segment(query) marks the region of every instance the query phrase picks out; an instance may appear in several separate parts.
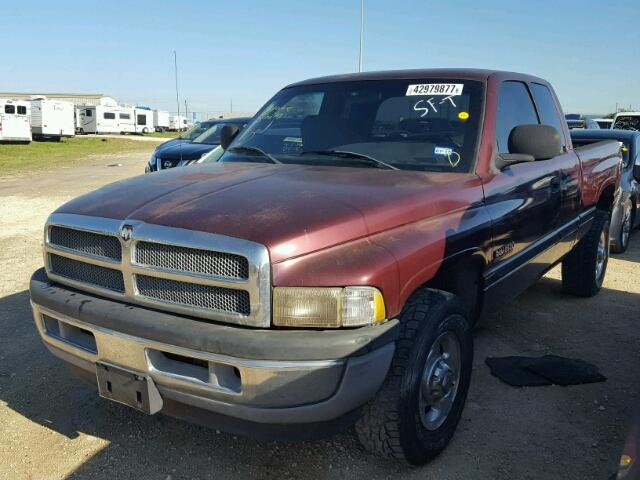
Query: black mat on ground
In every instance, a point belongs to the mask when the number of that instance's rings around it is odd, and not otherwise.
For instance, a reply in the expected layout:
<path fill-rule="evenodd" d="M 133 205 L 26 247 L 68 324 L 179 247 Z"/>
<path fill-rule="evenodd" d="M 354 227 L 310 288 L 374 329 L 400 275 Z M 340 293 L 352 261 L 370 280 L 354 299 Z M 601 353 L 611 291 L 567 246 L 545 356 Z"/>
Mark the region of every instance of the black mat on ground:
<path fill-rule="evenodd" d="M 540 357 L 524 357 L 520 356 L 500 357 L 487 357 L 485 362 L 490 369 L 492 374 L 509 385 L 518 387 L 529 386 L 560 385 L 565 386 L 602 382 L 607 380 L 601 373 L 596 366 L 582 360 L 566 358 L 553 355 L 547 355 Z"/>

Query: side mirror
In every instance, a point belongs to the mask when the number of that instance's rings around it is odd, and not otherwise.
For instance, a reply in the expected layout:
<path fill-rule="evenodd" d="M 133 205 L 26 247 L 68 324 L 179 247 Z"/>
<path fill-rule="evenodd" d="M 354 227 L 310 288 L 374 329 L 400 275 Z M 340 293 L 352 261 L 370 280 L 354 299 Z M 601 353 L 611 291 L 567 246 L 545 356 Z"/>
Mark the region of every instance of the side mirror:
<path fill-rule="evenodd" d="M 240 129 L 237 125 L 228 124 L 223 126 L 221 130 L 220 137 L 220 144 L 223 150 L 226 150 L 233 140 L 237 135 Z"/>
<path fill-rule="evenodd" d="M 547 125 L 529 124 L 516 126 L 510 133 L 508 141 L 509 153 L 514 154 L 527 155 L 531 156 L 536 160 L 546 160 L 562 154 L 562 150 L 559 132 L 553 126 Z"/>

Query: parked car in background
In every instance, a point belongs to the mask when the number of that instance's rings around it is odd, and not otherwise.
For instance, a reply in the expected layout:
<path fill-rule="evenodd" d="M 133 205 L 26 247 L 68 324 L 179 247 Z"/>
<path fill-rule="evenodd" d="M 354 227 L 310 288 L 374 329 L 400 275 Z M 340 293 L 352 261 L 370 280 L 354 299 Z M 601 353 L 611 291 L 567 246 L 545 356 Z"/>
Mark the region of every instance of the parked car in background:
<path fill-rule="evenodd" d="M 34 138 L 44 138 L 59 139 L 63 137 L 70 137 L 75 136 L 75 105 L 71 102 L 64 101 L 40 97 L 31 99 L 31 122 L 32 134 Z"/>
<path fill-rule="evenodd" d="M 615 115 L 613 122 L 612 128 L 616 129 L 640 131 L 640 112 L 620 112 Z"/>
<path fill-rule="evenodd" d="M 66 203 L 50 215 L 44 230 L 44 267 L 33 274 L 30 289 L 35 324 L 46 347 L 99 389 L 100 395 L 150 414 L 162 412 L 249 436 L 277 438 L 326 435 L 355 423 L 359 440 L 370 451 L 411 464 L 426 464 L 451 441 L 462 414 L 474 366 L 472 328 L 477 319 L 521 293 L 550 269 L 561 262 L 563 291 L 578 296 L 591 297 L 601 289 L 608 263 L 610 215 L 618 185 L 621 162 L 619 141 L 607 141 L 574 149 L 557 98 L 548 82 L 533 76 L 488 70 L 438 69 L 348 74 L 302 81 L 280 90 L 241 131 L 236 124 L 222 125 L 220 141 L 225 152 L 218 162 L 120 181 Z M 46 382 L 38 394 L 47 395 Z"/>
<path fill-rule="evenodd" d="M 611 118 L 594 118 L 593 120 L 597 123 L 601 130 L 602 129 L 609 129 L 611 128 L 613 123 L 613 119 Z"/>
<path fill-rule="evenodd" d="M 5 99 L 0 99 L 0 142 L 12 142 L 27 143 L 31 142 L 32 138 L 30 110 L 30 103 L 27 101 L 17 101 Z"/>
<path fill-rule="evenodd" d="M 158 147 L 152 155 L 145 169 L 146 173 L 172 168 L 179 166 L 185 166 L 195 162 L 220 144 L 220 133 L 224 125 L 233 125 L 239 128 L 244 127 L 250 118 L 248 117 L 240 117 L 236 118 L 220 119 L 213 121 L 203 122 L 191 129 L 186 137 L 174 142 L 166 142 Z"/>
<path fill-rule="evenodd" d="M 600 127 L 598 123 L 593 119 L 589 117 L 583 115 L 577 114 L 566 114 L 565 117 L 569 129 L 599 129 Z"/>
<path fill-rule="evenodd" d="M 155 150 L 154 154 L 158 151 L 166 147 L 180 143 L 192 141 L 193 140 L 213 125 L 219 119 L 212 119 L 200 122 L 199 122 L 194 125 L 186 131 L 174 138 L 168 140 L 158 145 Z"/>
<path fill-rule="evenodd" d="M 571 135 L 574 146 L 577 148 L 605 140 L 615 140 L 622 143 L 622 156 L 623 160 L 620 183 L 621 191 L 617 199 L 612 213 L 610 234 L 612 250 L 617 253 L 623 252 L 628 248 L 630 234 L 634 228 L 640 224 L 640 217 L 638 213 L 640 205 L 640 132 L 625 130 L 606 129 L 608 130 L 572 130 Z"/>

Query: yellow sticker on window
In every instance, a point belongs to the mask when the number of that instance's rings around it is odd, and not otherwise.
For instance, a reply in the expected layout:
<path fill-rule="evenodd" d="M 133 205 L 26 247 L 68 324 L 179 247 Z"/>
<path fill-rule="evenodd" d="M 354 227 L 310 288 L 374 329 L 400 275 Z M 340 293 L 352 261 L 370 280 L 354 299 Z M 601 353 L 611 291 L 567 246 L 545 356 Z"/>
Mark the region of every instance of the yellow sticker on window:
<path fill-rule="evenodd" d="M 462 120 L 467 120 L 469 117 L 469 113 L 463 111 L 458 114 L 458 118 Z"/>

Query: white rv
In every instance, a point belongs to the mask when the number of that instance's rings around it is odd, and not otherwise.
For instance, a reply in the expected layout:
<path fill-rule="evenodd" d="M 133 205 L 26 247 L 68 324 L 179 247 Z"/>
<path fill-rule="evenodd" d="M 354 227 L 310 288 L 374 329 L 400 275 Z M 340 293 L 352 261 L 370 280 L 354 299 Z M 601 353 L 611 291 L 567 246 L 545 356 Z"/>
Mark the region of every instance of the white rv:
<path fill-rule="evenodd" d="M 118 114 L 119 128 L 119 133 L 136 133 L 135 118 L 135 111 L 133 107 L 124 107 L 120 106 Z"/>
<path fill-rule="evenodd" d="M 135 119 L 135 133 L 140 133 L 144 134 L 156 131 L 155 130 L 154 125 L 154 116 L 153 111 L 147 108 L 134 108 Z"/>
<path fill-rule="evenodd" d="M 70 137 L 75 135 L 75 107 L 73 103 L 69 102 L 49 99 L 42 97 L 31 100 L 31 126 L 33 137 L 51 137 L 55 138 L 66 137 Z"/>
<path fill-rule="evenodd" d="M 16 101 L 4 99 L 0 99 L 0 142 L 24 142 L 28 143 L 32 140 L 30 111 L 30 104 L 26 101 Z"/>
<path fill-rule="evenodd" d="M 168 111 L 153 110 L 153 125 L 156 131 L 162 132 L 168 130 L 170 126 L 170 116 Z"/>
<path fill-rule="evenodd" d="M 120 120 L 118 116 L 123 107 L 98 105 L 99 106 L 83 106 L 79 107 L 79 133 L 121 133 Z"/>
<path fill-rule="evenodd" d="M 188 121 L 186 117 L 182 115 L 172 115 L 170 118 L 169 130 L 176 131 L 185 131 L 188 127 Z"/>

